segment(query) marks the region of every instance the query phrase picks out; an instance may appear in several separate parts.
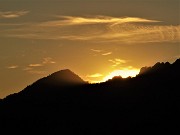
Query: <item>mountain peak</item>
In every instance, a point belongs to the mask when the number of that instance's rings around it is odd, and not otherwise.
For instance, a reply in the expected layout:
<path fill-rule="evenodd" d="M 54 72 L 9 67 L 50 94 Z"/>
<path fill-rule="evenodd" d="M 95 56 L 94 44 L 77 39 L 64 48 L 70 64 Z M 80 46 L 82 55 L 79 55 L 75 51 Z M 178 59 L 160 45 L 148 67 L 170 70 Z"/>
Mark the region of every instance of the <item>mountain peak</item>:
<path fill-rule="evenodd" d="M 54 81 L 57 83 L 57 82 L 61 83 L 70 84 L 84 84 L 85 82 L 84 80 L 80 78 L 80 77 L 70 70 L 68 69 L 63 69 L 65 70 L 61 70 L 56 72 L 52 74 L 47 77 L 46 78 L 46 79 Z"/>
<path fill-rule="evenodd" d="M 73 72 L 72 71 L 68 69 L 63 69 L 65 70 L 61 70 L 51 74 L 48 76 L 40 79 L 35 82 L 31 85 L 25 88 L 22 92 L 22 93 L 27 91 L 32 92 L 32 89 L 36 91 L 37 90 L 42 91 L 46 90 L 59 88 L 70 87 L 78 85 L 86 84 L 88 82 L 86 82 Z"/>
<path fill-rule="evenodd" d="M 180 64 L 180 58 L 178 59 L 174 62 L 174 64 L 178 64 L 176 65 Z"/>
<path fill-rule="evenodd" d="M 139 76 L 140 75 L 150 73 L 160 71 L 158 72 L 162 72 L 167 69 L 171 66 L 178 65 L 176 67 L 180 65 L 180 59 L 178 59 L 173 63 L 171 64 L 168 62 L 163 63 L 165 62 L 157 62 L 154 66 L 150 67 L 142 67 L 140 70 Z"/>

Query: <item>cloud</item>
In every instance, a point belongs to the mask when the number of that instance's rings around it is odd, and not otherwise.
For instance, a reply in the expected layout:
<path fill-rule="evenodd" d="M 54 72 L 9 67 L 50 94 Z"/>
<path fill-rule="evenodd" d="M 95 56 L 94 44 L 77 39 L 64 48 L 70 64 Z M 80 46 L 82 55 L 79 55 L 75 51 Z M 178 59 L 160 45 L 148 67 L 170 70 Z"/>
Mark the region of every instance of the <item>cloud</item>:
<path fill-rule="evenodd" d="M 96 49 L 92 49 L 90 50 L 96 53 L 94 56 L 96 56 L 97 53 L 101 53 L 102 51 L 102 54 L 99 54 L 104 56 L 111 55 L 113 53 L 111 52 L 106 52 L 103 50 Z"/>
<path fill-rule="evenodd" d="M 29 13 L 29 11 L 8 11 L 6 12 L 0 12 L 0 18 L 16 18 L 20 17 Z"/>
<path fill-rule="evenodd" d="M 85 77 L 92 78 L 98 78 L 103 76 L 103 75 L 99 73 L 95 73 L 97 74 L 88 75 Z"/>
<path fill-rule="evenodd" d="M 118 17 L 100 16 L 82 17 L 64 16 L 60 16 L 54 20 L 43 22 L 20 25 L 17 29 L 17 27 L 13 26 L 15 28 L 0 31 L 0 36 L 7 37 L 12 37 L 30 39 L 59 40 L 82 41 L 98 42 L 103 43 L 103 42 L 131 44 L 141 43 L 158 42 L 180 42 L 180 25 L 170 26 L 172 25 L 162 25 L 163 22 L 159 23 L 161 21 L 135 17 Z M 96 49 L 91 49 L 92 51 L 97 52 Z"/>
<path fill-rule="evenodd" d="M 41 63 L 30 64 L 22 70 L 26 71 L 31 74 L 44 74 L 47 72 L 45 71 L 40 71 L 36 69 L 39 67 L 46 66 L 51 64 L 55 64 L 57 62 L 53 61 L 54 60 L 50 57 L 47 57 L 43 58 L 43 59 Z"/>
<path fill-rule="evenodd" d="M 91 51 L 99 53 L 103 51 L 101 50 L 95 49 L 91 49 Z"/>
<path fill-rule="evenodd" d="M 112 53 L 113 52 L 109 52 L 101 54 L 104 56 L 111 55 Z"/>
<path fill-rule="evenodd" d="M 126 60 L 118 59 L 116 57 L 115 61 L 121 63 L 126 63 L 127 61 Z"/>
<path fill-rule="evenodd" d="M 113 59 L 107 60 L 113 64 L 112 67 L 117 67 L 118 65 L 127 63 L 127 60 L 126 60 L 115 58 L 116 59 L 111 60 Z"/>
<path fill-rule="evenodd" d="M 55 64 L 56 62 L 51 59 L 53 58 L 48 57 L 47 58 L 43 58 L 44 61 L 41 63 L 46 64 Z"/>
<path fill-rule="evenodd" d="M 51 59 L 53 58 L 49 57 L 45 57 L 45 59 L 44 57 L 42 63 L 30 64 L 29 65 L 27 68 L 28 71 L 29 67 L 40 67 L 44 66 L 48 64 L 55 64 L 56 62 Z"/>
<path fill-rule="evenodd" d="M 19 67 L 18 65 L 12 65 L 7 67 L 9 69 L 15 69 Z"/>
<path fill-rule="evenodd" d="M 39 67 L 43 66 L 43 64 L 29 64 L 29 67 Z"/>
<path fill-rule="evenodd" d="M 76 25 L 81 25 L 98 24 L 108 24 L 115 25 L 125 23 L 137 23 L 139 22 L 144 23 L 144 22 L 148 23 L 157 22 L 161 22 L 156 20 L 151 20 L 142 18 L 134 17 L 118 17 L 102 16 L 98 16 L 86 17 L 70 16 L 56 16 L 61 19 L 59 20 L 46 22 L 41 24 L 41 26 L 55 27 L 59 26 Z"/>

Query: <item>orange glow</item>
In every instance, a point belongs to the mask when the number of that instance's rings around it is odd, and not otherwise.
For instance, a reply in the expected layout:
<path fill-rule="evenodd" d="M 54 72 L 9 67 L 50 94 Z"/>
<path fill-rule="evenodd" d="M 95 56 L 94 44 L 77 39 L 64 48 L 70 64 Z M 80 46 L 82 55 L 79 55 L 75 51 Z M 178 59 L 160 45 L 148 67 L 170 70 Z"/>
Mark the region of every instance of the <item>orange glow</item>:
<path fill-rule="evenodd" d="M 130 76 L 131 77 L 135 77 L 139 72 L 139 70 L 137 69 L 124 69 L 120 70 L 116 70 L 110 73 L 108 74 L 110 75 L 108 75 L 103 78 L 103 82 L 113 78 L 113 77 L 117 76 L 121 76 L 122 78 L 126 78 Z"/>

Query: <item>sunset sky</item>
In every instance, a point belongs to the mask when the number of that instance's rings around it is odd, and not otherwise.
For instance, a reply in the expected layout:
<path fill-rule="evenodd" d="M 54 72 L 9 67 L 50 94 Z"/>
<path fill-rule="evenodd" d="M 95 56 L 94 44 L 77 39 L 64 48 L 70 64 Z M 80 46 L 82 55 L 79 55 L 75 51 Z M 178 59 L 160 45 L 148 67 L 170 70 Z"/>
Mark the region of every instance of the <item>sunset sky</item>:
<path fill-rule="evenodd" d="M 123 71 L 127 72 L 126 75 L 131 72 L 138 72 L 141 67 L 146 66 L 150 66 L 158 62 L 173 62 L 180 57 L 180 0 L 0 0 L 0 99 L 10 94 L 21 90 L 35 81 L 40 78 L 62 69 L 70 69 L 86 81 L 95 82 L 104 81 L 110 73 L 112 75 L 119 73 L 123 76 Z"/>

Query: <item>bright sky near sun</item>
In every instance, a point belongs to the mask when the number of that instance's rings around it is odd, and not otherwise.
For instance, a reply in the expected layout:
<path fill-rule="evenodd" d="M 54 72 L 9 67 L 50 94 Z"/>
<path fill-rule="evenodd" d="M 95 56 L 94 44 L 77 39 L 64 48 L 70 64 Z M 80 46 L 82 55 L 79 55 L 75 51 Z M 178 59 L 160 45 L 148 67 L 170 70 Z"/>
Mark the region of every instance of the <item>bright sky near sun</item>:
<path fill-rule="evenodd" d="M 180 0 L 0 0 L 0 87 L 0 99 L 10 94 L 21 90 L 35 81 L 40 78 L 62 69 L 70 69 L 86 81 L 93 82 L 99 82 L 109 79 L 114 76 L 121 75 L 122 77 L 133 76 L 137 75 L 141 66 L 150 66 L 158 62 L 171 62 L 180 57 Z"/>

